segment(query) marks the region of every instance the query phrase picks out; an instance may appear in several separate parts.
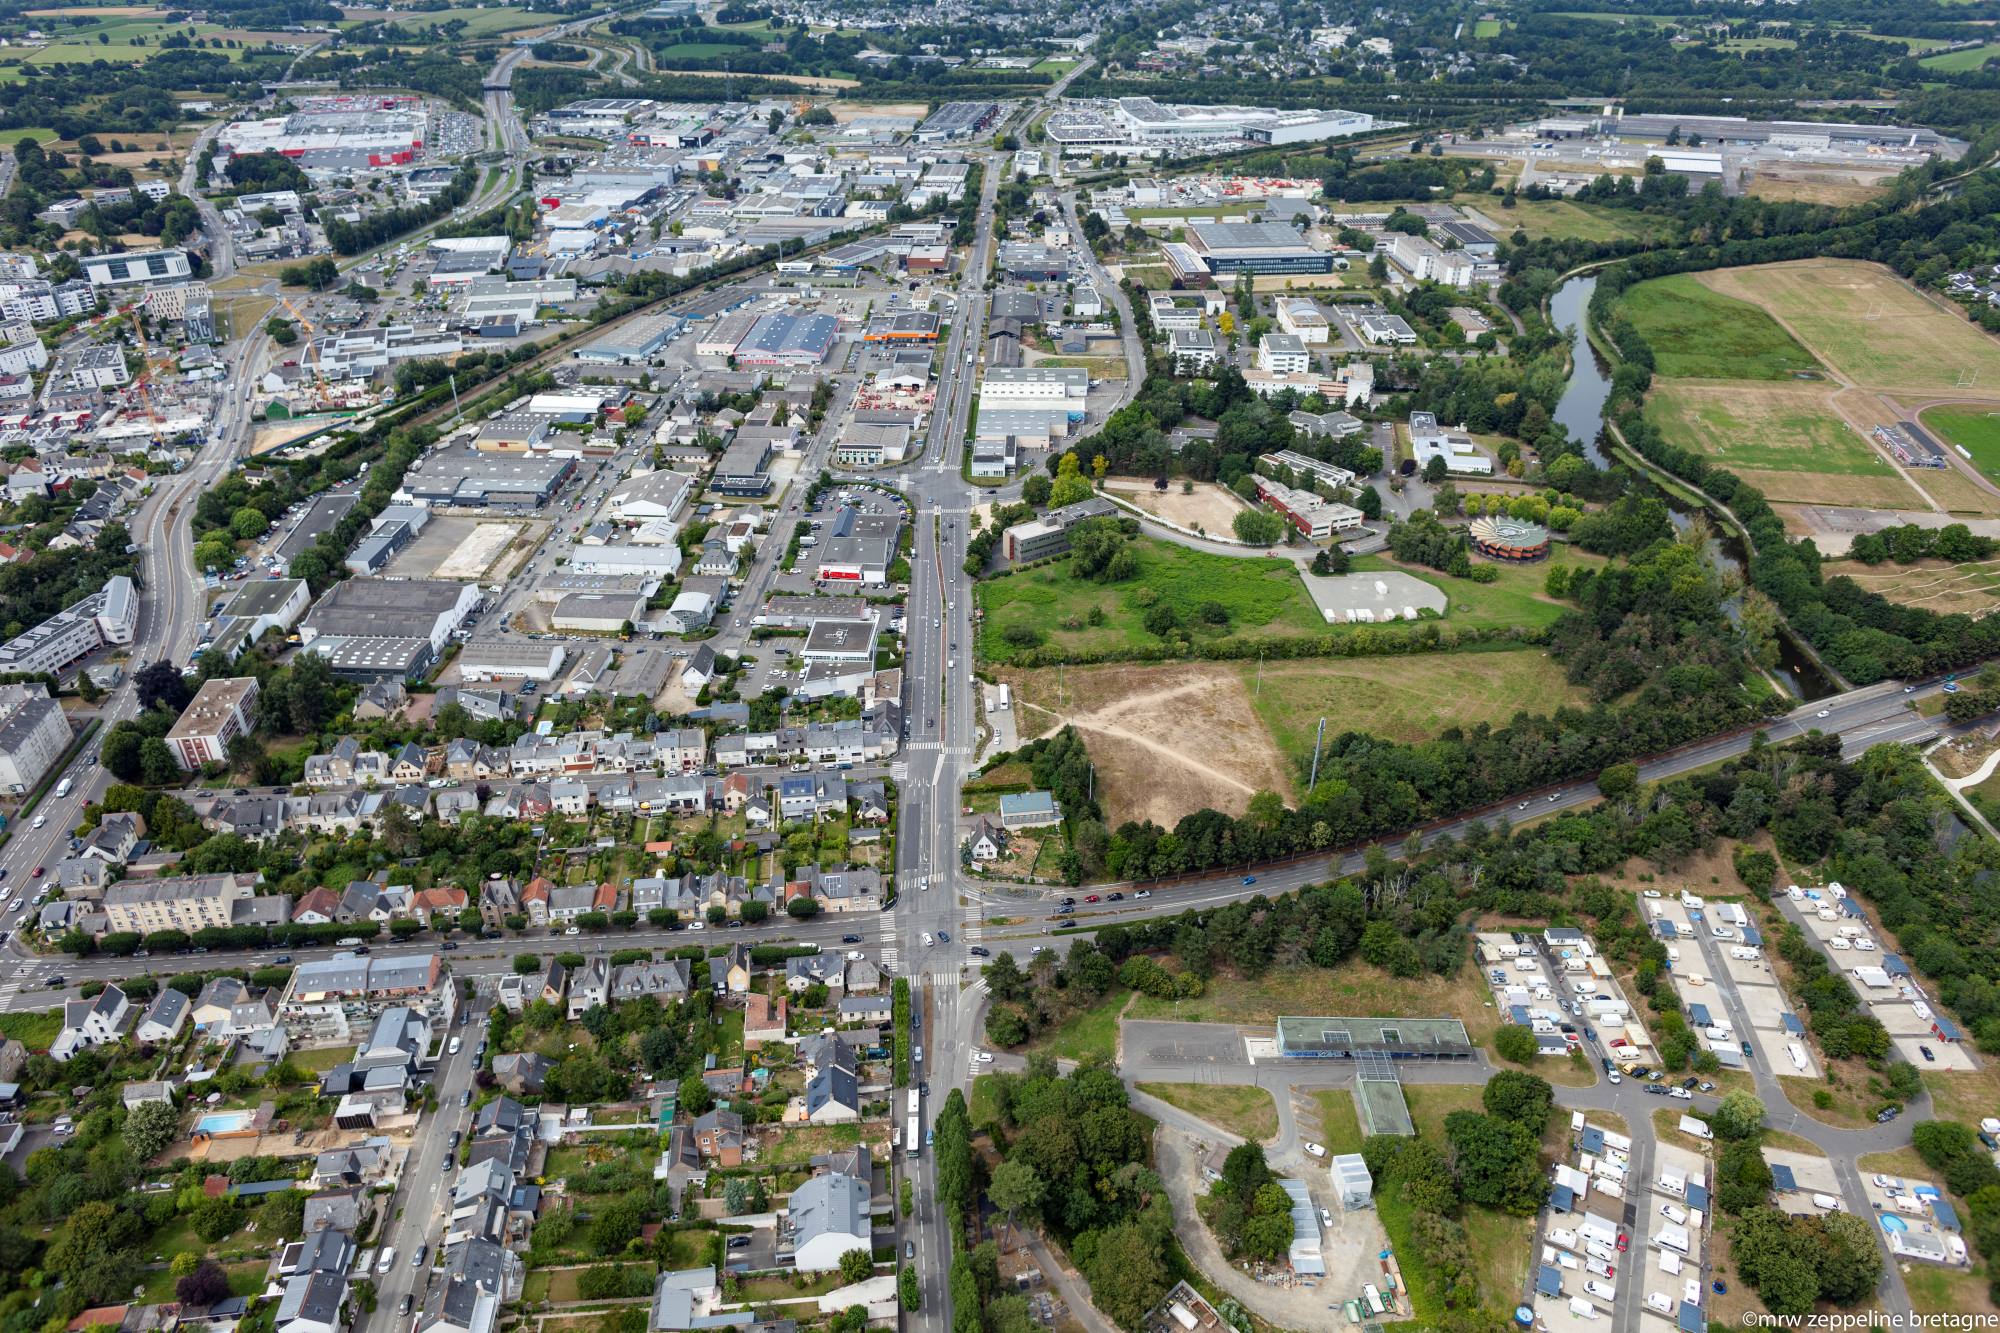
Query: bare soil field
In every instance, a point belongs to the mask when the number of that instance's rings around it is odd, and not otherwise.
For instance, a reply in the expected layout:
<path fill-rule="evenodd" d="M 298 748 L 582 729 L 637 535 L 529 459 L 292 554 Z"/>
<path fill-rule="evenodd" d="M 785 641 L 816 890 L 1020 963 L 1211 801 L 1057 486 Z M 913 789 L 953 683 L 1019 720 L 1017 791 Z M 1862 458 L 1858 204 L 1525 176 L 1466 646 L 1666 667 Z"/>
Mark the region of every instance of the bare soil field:
<path fill-rule="evenodd" d="M 1845 176 L 1811 173 L 1797 176 L 1760 175 L 1751 182 L 1747 192 L 1753 197 L 1778 202 L 1797 202 L 1841 207 L 1865 202 L 1881 194 L 1885 183 L 1881 181 L 1859 181 Z"/>
<path fill-rule="evenodd" d="M 1195 483 L 1192 493 L 1184 495 L 1179 484 L 1173 484 L 1165 491 L 1156 490 L 1149 481 L 1110 480 L 1105 487 L 1107 491 L 1151 514 L 1186 528 L 1200 527 L 1205 532 L 1228 534 L 1236 514 L 1247 507 L 1234 493 L 1215 483 Z"/>
<path fill-rule="evenodd" d="M 1823 577 L 1847 576 L 1860 586 L 1898 604 L 1919 607 L 1941 614 L 1967 614 L 1980 618 L 2000 607 L 2000 559 L 1956 565 L 1930 559 L 1909 565 L 1884 564 L 1873 567 L 1858 561 L 1830 562 L 1823 566 Z"/>
<path fill-rule="evenodd" d="M 827 108 L 838 123 L 848 123 L 857 119 L 875 116 L 908 116 L 923 117 L 929 114 L 929 104 L 915 103 L 868 103 L 843 100 L 827 103 Z"/>
<path fill-rule="evenodd" d="M 1046 735 L 1070 723 L 1084 736 L 1097 767 L 1100 798 L 1113 828 L 1127 820 L 1148 820 L 1170 828 L 1179 818 L 1205 806 L 1240 815 L 1256 791 L 1269 789 L 1291 798 L 1289 768 L 1251 706 L 1238 665 L 1229 663 L 1183 663 L 1145 666 L 1122 664 L 1095 668 L 1003 670 L 997 674 L 1014 688 L 1016 720 L 1024 740 Z"/>
<path fill-rule="evenodd" d="M 1857 261 L 1815 259 L 1752 267 L 1718 270 L 1696 275 L 1709 289 L 1761 306 L 1835 370 L 1856 386 L 1905 394 L 1977 388 L 2000 390 L 2000 342 L 1919 293 L 1882 266 Z"/>
<path fill-rule="evenodd" d="M 1758 487 L 1772 500 L 1895 508 L 1921 507 L 1924 503 L 1900 472 L 1882 458 L 1864 432 L 1841 415 L 1834 400 L 1841 390 L 1825 381 L 1735 381 L 1661 380 L 1649 395 L 1646 413 L 1663 431 L 1712 457 Z"/>

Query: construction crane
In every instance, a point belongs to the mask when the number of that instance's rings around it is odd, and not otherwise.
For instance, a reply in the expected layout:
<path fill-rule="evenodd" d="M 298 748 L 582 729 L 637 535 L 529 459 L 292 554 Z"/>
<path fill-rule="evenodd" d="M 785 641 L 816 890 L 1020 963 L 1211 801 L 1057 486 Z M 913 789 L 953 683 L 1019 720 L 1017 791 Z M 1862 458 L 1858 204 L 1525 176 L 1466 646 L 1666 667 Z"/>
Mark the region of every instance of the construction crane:
<path fill-rule="evenodd" d="M 300 364 L 302 368 L 309 371 L 312 376 L 315 407 L 323 411 L 329 403 L 322 371 L 319 362 L 319 354 L 316 341 L 317 329 L 313 322 L 281 292 L 278 298 L 292 318 L 305 332 L 306 350 Z"/>

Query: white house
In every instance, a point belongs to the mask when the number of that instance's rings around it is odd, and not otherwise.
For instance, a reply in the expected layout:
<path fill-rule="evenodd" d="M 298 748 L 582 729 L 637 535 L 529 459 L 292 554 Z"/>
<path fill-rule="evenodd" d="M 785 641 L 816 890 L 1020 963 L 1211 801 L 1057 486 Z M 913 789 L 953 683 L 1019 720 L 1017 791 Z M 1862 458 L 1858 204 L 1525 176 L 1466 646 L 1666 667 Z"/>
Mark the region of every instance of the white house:
<path fill-rule="evenodd" d="M 66 1062 L 82 1049 L 113 1044 L 119 1041 L 133 1021 L 136 1010 L 116 984 L 109 986 L 94 999 L 69 1001 L 64 1004 L 64 1025 L 50 1048 L 50 1055 L 60 1062 Z"/>
<path fill-rule="evenodd" d="M 797 1188 L 790 1197 L 789 1212 L 795 1267 L 799 1272 L 822 1272 L 838 1270 L 842 1256 L 854 1249 L 872 1253 L 869 1209 L 871 1188 L 868 1183 L 843 1174 L 829 1173 L 812 1177 Z"/>

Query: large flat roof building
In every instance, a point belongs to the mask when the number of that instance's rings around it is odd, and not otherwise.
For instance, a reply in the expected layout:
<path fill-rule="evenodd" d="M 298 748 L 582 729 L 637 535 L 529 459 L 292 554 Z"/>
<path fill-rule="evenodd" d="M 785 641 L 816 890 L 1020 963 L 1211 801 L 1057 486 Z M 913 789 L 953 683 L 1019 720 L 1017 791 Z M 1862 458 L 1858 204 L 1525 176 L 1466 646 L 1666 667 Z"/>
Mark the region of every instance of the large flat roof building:
<path fill-rule="evenodd" d="M 498 453 L 468 448 L 442 449 L 410 467 L 397 497 L 429 505 L 474 508 L 498 507 L 533 508 L 548 503 L 573 471 L 573 460 L 551 456 Z"/>
<path fill-rule="evenodd" d="M 738 365 L 759 366 L 814 366 L 822 364 L 833 346 L 838 324 L 833 316 L 784 311 L 761 315 L 735 349 L 734 356 Z"/>
<path fill-rule="evenodd" d="M 131 578 L 118 574 L 101 589 L 0 646 L 0 673 L 52 674 L 102 647 L 131 644 L 136 626 L 139 601 Z"/>
<path fill-rule="evenodd" d="M 435 652 L 441 652 L 458 626 L 478 606 L 481 594 L 477 585 L 438 580 L 388 580 L 372 578 L 350 578 L 332 586 L 301 622 L 301 641 L 311 646 L 321 639 L 399 638 L 425 640 Z"/>
<path fill-rule="evenodd" d="M 1188 247 L 1201 258 L 1212 274 L 1293 274 L 1333 272 L 1332 253 L 1314 249 L 1296 229 L 1281 222 L 1223 222 L 1188 226 Z"/>
<path fill-rule="evenodd" d="M 683 320 L 674 314 L 656 314 L 630 319 L 615 329 L 601 335 L 579 350 L 576 355 L 578 360 L 610 364 L 630 364 L 644 361 L 662 348 Z"/>
<path fill-rule="evenodd" d="M 239 735 L 247 735 L 251 729 L 259 686 L 256 677 L 207 679 L 164 737 L 178 764 L 184 771 L 194 772 L 204 764 L 226 762 L 228 744 Z"/>

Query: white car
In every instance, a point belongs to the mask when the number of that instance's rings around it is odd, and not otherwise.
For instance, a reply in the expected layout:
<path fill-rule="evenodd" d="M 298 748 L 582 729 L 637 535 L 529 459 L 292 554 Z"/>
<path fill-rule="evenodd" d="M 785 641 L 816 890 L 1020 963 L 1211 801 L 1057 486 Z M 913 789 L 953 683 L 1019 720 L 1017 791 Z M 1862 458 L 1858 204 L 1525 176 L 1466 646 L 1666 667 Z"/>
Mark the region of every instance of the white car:
<path fill-rule="evenodd" d="M 1301 1145 L 1310 1157 L 1321 1158 L 1326 1155 L 1325 1147 L 1315 1142 L 1305 1141 Z"/>
<path fill-rule="evenodd" d="M 1660 891 L 1652 889 L 1644 890 L 1642 896 L 1651 899 L 1658 899 L 1662 897 Z"/>
<path fill-rule="evenodd" d="M 931 947 L 934 943 L 934 936 L 929 932 L 923 932 L 921 937 L 924 947 Z"/>
<path fill-rule="evenodd" d="M 573 936 L 580 935 L 581 931 L 579 927 L 573 925 L 566 928 L 564 932 L 565 936 Z"/>
<path fill-rule="evenodd" d="M 1331 1231 L 1334 1225 L 1330 1211 L 1326 1208 L 1322 1207 L 1319 1211 L 1320 1218 L 1323 1228 Z"/>
<path fill-rule="evenodd" d="M 1660 1214 L 1670 1222 L 1677 1225 L 1684 1223 L 1687 1217 L 1687 1211 L 1678 1205 L 1671 1203 L 1662 1203 L 1659 1209 Z"/>
<path fill-rule="evenodd" d="M 920 891 L 927 891 L 929 886 L 930 876 L 924 876 L 919 878 L 919 887 Z"/>
<path fill-rule="evenodd" d="M 1668 1089 L 1668 1094 L 1671 1098 L 1683 1100 L 1692 1100 L 1692 1094 L 1687 1088 L 1676 1086 Z"/>
<path fill-rule="evenodd" d="M 979 1050 L 974 1052 L 974 1058 L 977 1063 L 984 1064 L 988 1064 L 994 1062 L 994 1057 L 992 1053 L 983 1050 Z"/>
<path fill-rule="evenodd" d="M 1815 717 L 1822 719 L 1830 717 L 1830 709 L 1821 709 L 1816 712 Z"/>
<path fill-rule="evenodd" d="M 1583 1285 L 1585 1292 L 1589 1295 L 1608 1302 L 1615 1299 L 1615 1290 L 1610 1284 L 1587 1279 Z"/>

